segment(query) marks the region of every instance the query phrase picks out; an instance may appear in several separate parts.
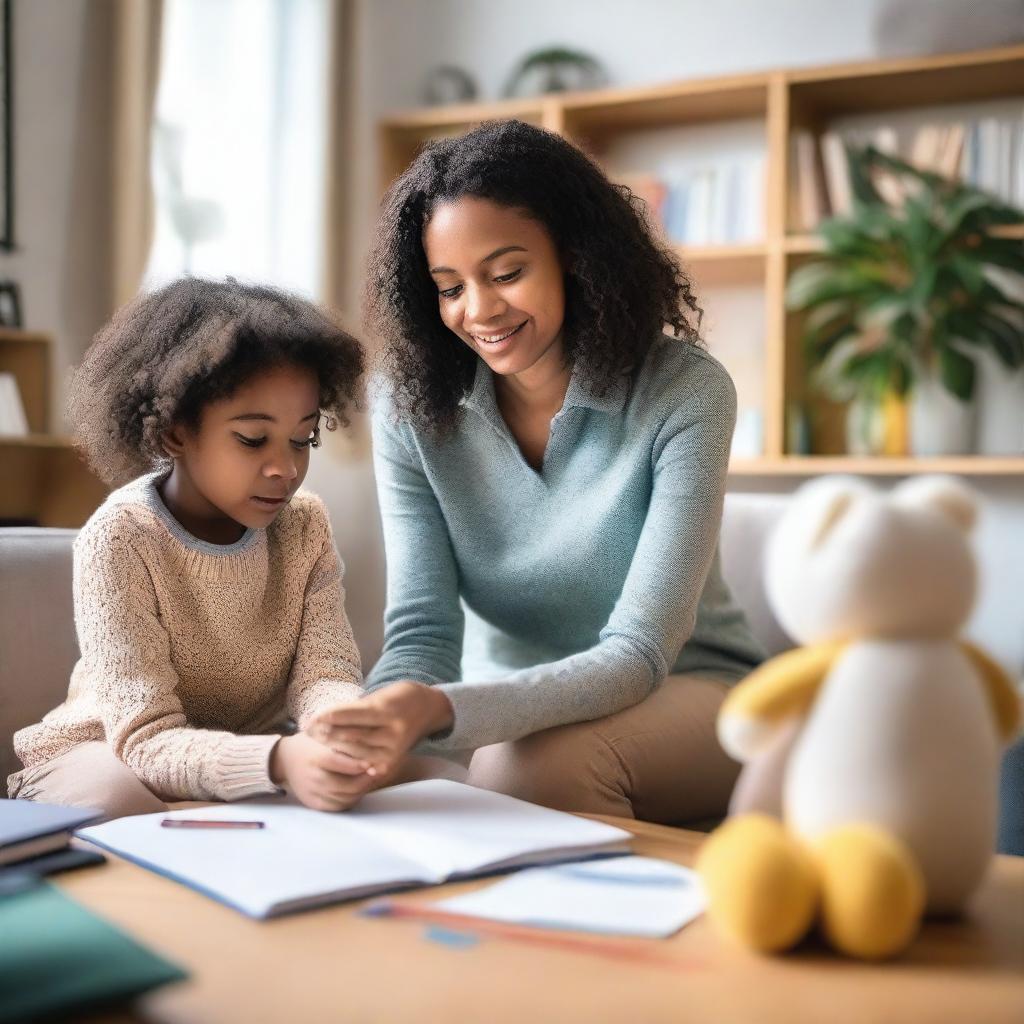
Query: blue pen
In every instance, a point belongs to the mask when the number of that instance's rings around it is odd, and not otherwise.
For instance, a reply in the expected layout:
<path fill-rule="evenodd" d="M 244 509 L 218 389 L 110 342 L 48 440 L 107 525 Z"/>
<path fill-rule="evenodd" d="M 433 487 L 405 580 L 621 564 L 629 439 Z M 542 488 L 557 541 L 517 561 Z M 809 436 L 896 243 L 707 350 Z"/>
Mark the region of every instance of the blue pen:
<path fill-rule="evenodd" d="M 556 872 L 580 879 L 630 885 L 638 885 L 671 888 L 685 888 L 692 884 L 689 879 L 659 874 L 633 874 L 627 875 L 607 872 L 590 871 L 573 866 L 555 867 Z"/>

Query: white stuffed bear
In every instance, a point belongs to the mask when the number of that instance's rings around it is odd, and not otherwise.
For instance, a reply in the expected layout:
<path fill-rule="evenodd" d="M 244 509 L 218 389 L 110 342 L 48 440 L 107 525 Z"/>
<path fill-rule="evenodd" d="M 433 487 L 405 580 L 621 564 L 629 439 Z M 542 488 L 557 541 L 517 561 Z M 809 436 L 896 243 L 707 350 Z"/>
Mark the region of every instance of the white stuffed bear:
<path fill-rule="evenodd" d="M 921 476 L 882 495 L 855 478 L 824 478 L 798 491 L 769 542 L 766 570 L 767 594 L 779 621 L 802 647 L 767 662 L 730 692 L 720 711 L 718 732 L 724 749 L 754 772 L 762 761 L 781 760 L 781 820 L 758 812 L 732 818 L 707 841 L 698 865 L 708 890 L 710 915 L 725 932 L 752 948 L 772 952 L 799 942 L 820 914 L 825 934 L 836 948 L 860 957 L 885 957 L 900 951 L 913 938 L 923 913 L 958 911 L 978 885 L 993 854 L 1000 750 L 1019 725 L 1019 701 L 1011 684 L 995 663 L 956 636 L 974 604 L 977 571 L 967 537 L 977 512 L 972 492 L 952 478 Z"/>

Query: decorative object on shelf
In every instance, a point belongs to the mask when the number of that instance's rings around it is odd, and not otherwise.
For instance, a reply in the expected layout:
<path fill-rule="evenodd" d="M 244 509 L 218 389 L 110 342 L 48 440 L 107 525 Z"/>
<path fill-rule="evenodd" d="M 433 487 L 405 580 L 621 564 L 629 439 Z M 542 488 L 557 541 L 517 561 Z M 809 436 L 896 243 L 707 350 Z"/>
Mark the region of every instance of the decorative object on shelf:
<path fill-rule="evenodd" d="M 5 372 L 0 372 L 0 436 L 27 436 L 29 432 L 29 426 L 17 381 L 13 373 Z"/>
<path fill-rule="evenodd" d="M 582 52 L 559 47 L 554 47 L 536 51 L 523 59 L 511 76 L 503 94 L 506 98 L 541 95 L 578 90 L 595 89 L 608 84 L 608 76 L 602 65 L 593 57 Z"/>
<path fill-rule="evenodd" d="M 18 328 L 22 327 L 22 317 L 20 293 L 20 288 L 15 281 L 8 279 L 0 279 L 0 326 Z"/>
<path fill-rule="evenodd" d="M 436 106 L 473 101 L 478 95 L 476 83 L 468 72 L 456 66 L 442 65 L 430 71 L 425 78 L 422 91 L 423 102 L 430 106 Z"/>
<path fill-rule="evenodd" d="M 976 450 L 979 454 L 991 456 L 1024 456 L 1024 367 L 1010 372 L 995 355 L 986 350 L 980 350 L 975 355 L 976 380 L 979 396 L 977 405 Z"/>
<path fill-rule="evenodd" d="M 13 171 L 12 92 L 12 60 L 11 3 L 7 0 L 0 0 L 0 148 L 0 235 L 0 250 L 12 250 L 14 246 Z"/>
<path fill-rule="evenodd" d="M 761 409 L 751 407 L 741 408 L 739 408 L 732 442 L 731 453 L 733 458 L 746 459 L 759 458 L 763 453 L 764 448 L 763 439 L 763 414 Z"/>
<path fill-rule="evenodd" d="M 1024 212 L 987 193 L 918 168 L 871 147 L 847 149 L 854 206 L 849 216 L 824 221 L 817 229 L 825 244 L 825 254 L 796 270 L 788 283 L 788 308 L 808 313 L 802 330 L 805 350 L 817 384 L 834 399 L 850 402 L 850 417 L 865 417 L 864 403 L 878 411 L 894 398 L 909 401 L 910 447 L 914 455 L 963 454 L 974 450 L 975 359 L 979 350 L 990 349 L 1008 371 L 1024 367 L 1024 300 L 1007 285 L 1005 275 L 1020 283 L 1024 274 L 1024 247 L 1019 239 L 998 233 L 1024 227 Z M 897 454 L 891 437 L 878 428 L 872 433 L 871 454 Z M 876 182 L 881 176 L 900 183 L 902 196 L 897 203 L 882 197 Z"/>

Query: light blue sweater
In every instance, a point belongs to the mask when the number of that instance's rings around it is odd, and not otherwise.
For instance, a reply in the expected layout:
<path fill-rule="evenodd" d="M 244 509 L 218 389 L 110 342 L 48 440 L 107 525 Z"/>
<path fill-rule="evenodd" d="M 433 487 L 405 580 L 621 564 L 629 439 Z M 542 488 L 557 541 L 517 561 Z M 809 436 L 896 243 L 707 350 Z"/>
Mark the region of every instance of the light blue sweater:
<path fill-rule="evenodd" d="M 481 360 L 456 432 L 439 441 L 395 417 L 385 398 L 377 403 L 374 416 L 374 452 L 388 568 L 384 652 L 368 678 L 371 689 L 402 678 L 437 684 L 455 709 L 453 729 L 430 738 L 425 748 L 443 752 L 511 740 L 549 727 L 606 716 L 644 700 L 669 672 L 699 673 L 733 683 L 763 657 L 721 577 L 717 548 L 729 451 L 735 415 L 735 392 L 728 374 L 714 358 L 692 345 L 664 337 L 655 343 L 639 369 L 604 396 L 595 396 L 573 375 L 562 409 L 554 418 L 541 472 L 527 464 L 497 408 L 492 373 Z"/>

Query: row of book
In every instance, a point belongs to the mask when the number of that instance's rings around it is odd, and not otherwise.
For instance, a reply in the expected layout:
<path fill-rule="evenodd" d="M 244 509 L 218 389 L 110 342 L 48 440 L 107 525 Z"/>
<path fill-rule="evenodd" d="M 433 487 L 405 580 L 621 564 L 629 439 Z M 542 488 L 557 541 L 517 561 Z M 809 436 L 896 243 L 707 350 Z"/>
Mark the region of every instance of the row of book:
<path fill-rule="evenodd" d="M 0 436 L 26 436 L 29 432 L 29 426 L 15 375 L 8 372 L 0 372 Z"/>
<path fill-rule="evenodd" d="M 846 147 L 872 145 L 882 152 L 892 154 L 918 168 L 969 184 L 1016 206 L 1024 206 L 1024 117 L 991 116 L 956 123 L 922 125 L 907 133 L 889 125 L 825 132 L 817 138 L 809 131 L 795 132 L 791 144 L 792 167 L 789 218 L 792 230 L 812 231 L 823 217 L 848 215 L 853 203 Z M 905 184 L 894 174 L 878 176 L 875 184 L 883 198 L 897 205 L 905 197 Z"/>
<path fill-rule="evenodd" d="M 764 158 L 758 155 L 742 160 L 725 161 L 668 179 L 651 175 L 618 175 L 615 180 L 627 186 L 645 202 L 651 223 L 671 242 L 682 245 L 735 244 L 762 240 L 764 232 Z"/>

